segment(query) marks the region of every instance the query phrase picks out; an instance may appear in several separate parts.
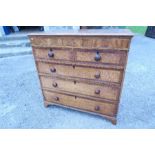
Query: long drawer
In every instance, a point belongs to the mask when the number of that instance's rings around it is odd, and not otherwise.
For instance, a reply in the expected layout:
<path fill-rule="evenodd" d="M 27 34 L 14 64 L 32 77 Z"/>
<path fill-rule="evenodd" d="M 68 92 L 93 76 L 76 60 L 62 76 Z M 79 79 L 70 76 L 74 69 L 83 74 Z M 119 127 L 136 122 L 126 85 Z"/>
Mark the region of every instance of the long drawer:
<path fill-rule="evenodd" d="M 40 76 L 41 83 L 43 88 L 49 88 L 54 91 L 58 90 L 61 91 L 67 91 L 71 93 L 75 93 L 80 94 L 91 96 L 103 98 L 113 100 L 118 100 L 119 94 L 120 91 L 118 87 L 114 86 L 113 87 L 108 85 L 103 84 L 98 85 L 86 83 L 80 81 L 72 80 L 74 81 L 68 80 L 63 80 L 61 79 L 48 77 L 44 76 Z"/>
<path fill-rule="evenodd" d="M 68 65 L 63 65 L 51 63 L 37 62 L 38 70 L 41 73 L 45 73 L 53 75 L 57 75 L 64 76 L 69 77 L 67 76 L 73 77 L 84 78 L 86 79 L 101 80 L 105 81 L 110 82 L 120 83 L 122 79 L 122 71 L 120 70 L 105 69 L 101 68 L 97 68 L 85 67 L 78 66 L 72 65 L 74 66 Z"/>
<path fill-rule="evenodd" d="M 117 109 L 115 104 L 106 103 L 93 100 L 89 100 L 89 99 L 82 98 L 75 96 L 71 96 L 63 94 L 56 93 L 47 91 L 42 92 L 44 93 L 45 101 L 51 102 L 51 104 L 54 103 L 56 103 L 71 107 L 85 110 L 90 111 L 96 113 L 102 114 L 110 116 L 114 116 L 116 115 L 116 111 Z"/>
<path fill-rule="evenodd" d="M 33 47 L 54 47 L 77 48 L 82 48 L 93 49 L 91 48 L 100 49 L 119 49 L 128 50 L 130 41 L 130 38 L 128 37 L 109 37 L 94 37 L 96 36 L 90 37 L 85 37 L 87 36 L 79 37 L 69 37 L 71 36 L 65 37 L 61 36 L 55 37 L 57 36 L 53 36 L 47 37 L 49 36 L 42 36 L 40 39 L 40 36 L 34 36 L 36 37 L 31 37 L 31 42 Z"/>

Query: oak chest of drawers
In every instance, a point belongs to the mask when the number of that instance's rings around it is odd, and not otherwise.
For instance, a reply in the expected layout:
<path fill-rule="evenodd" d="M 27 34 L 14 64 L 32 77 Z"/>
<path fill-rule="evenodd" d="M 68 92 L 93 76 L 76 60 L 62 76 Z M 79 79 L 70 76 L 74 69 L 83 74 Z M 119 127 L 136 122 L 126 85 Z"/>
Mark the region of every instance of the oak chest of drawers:
<path fill-rule="evenodd" d="M 116 124 L 117 113 L 119 104 L 127 60 L 130 42 L 133 35 L 130 31 L 126 30 L 118 30 L 87 30 L 54 32 L 46 33 L 33 34 L 29 35 L 33 50 L 33 54 L 35 59 L 37 69 L 41 85 L 44 101 L 45 106 L 52 105 L 59 105 L 103 116 L 108 119 L 114 124 Z"/>

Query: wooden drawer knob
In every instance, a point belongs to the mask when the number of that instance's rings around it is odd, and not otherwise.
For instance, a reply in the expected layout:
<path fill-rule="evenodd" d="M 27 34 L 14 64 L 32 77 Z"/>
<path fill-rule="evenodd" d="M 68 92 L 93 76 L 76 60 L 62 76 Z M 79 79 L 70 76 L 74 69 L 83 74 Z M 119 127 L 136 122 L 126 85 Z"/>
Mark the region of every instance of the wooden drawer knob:
<path fill-rule="evenodd" d="M 52 50 L 49 50 L 48 55 L 48 57 L 54 57 L 54 54 Z"/>
<path fill-rule="evenodd" d="M 100 106 L 95 106 L 95 110 L 98 111 L 100 110 Z"/>
<path fill-rule="evenodd" d="M 59 101 L 59 97 L 55 96 L 52 98 L 56 101 Z"/>
<path fill-rule="evenodd" d="M 59 85 L 55 82 L 54 81 L 52 85 L 54 86 L 52 87 L 57 87 Z"/>
<path fill-rule="evenodd" d="M 56 72 L 56 69 L 54 67 L 49 70 L 52 72 Z"/>
<path fill-rule="evenodd" d="M 100 72 L 98 72 L 94 75 L 95 77 L 96 78 L 100 78 Z"/>
<path fill-rule="evenodd" d="M 100 61 L 101 59 L 101 57 L 98 51 L 97 50 L 95 57 L 94 56 L 95 61 Z"/>
<path fill-rule="evenodd" d="M 100 94 L 100 90 L 98 89 L 96 89 L 95 92 L 95 94 Z"/>

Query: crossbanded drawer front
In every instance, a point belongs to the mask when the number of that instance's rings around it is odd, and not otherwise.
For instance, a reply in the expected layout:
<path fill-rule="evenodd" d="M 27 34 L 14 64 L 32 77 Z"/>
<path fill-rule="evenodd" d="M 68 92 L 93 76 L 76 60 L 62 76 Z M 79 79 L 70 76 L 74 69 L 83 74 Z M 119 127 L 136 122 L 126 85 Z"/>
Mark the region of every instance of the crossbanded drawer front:
<path fill-rule="evenodd" d="M 60 36 L 59 37 L 53 36 L 48 37 L 46 36 L 34 36 L 30 38 L 31 42 L 33 47 L 55 47 L 72 48 L 86 48 L 90 49 L 94 48 L 99 49 L 121 49 L 128 50 L 130 41 L 130 38 L 124 37 L 103 37 L 94 37 L 96 36 L 90 37 L 92 36 L 86 37 L 80 37 Z"/>
<path fill-rule="evenodd" d="M 72 96 L 56 93 L 43 90 L 45 91 L 42 93 L 44 93 L 45 101 L 51 102 L 51 104 L 53 103 L 57 103 L 67 106 L 71 107 L 85 110 L 97 113 L 111 116 L 115 116 L 116 114 L 116 109 L 117 109 L 115 104 L 106 103 L 93 100 L 86 99 L 75 96 Z"/>
<path fill-rule="evenodd" d="M 63 91 L 67 91 L 71 93 L 75 93 L 80 94 L 91 96 L 102 98 L 108 99 L 111 100 L 118 100 L 119 92 L 120 91 L 119 88 L 105 85 L 97 85 L 85 83 L 77 81 L 66 80 L 58 79 L 54 79 L 50 77 L 40 76 L 40 78 L 42 85 L 43 88 L 48 88 L 54 91 L 58 91 L 56 90 Z"/>
<path fill-rule="evenodd" d="M 36 58 L 37 59 L 41 59 L 56 60 L 71 60 L 72 62 L 73 58 L 72 49 L 68 49 L 54 48 L 34 48 L 33 51 L 34 51 L 34 55 Z"/>
<path fill-rule="evenodd" d="M 53 75 L 67 76 L 81 78 L 90 79 L 101 80 L 105 81 L 110 82 L 120 83 L 122 79 L 122 71 L 118 70 L 103 69 L 97 68 L 83 67 L 67 65 L 61 65 L 49 63 L 37 62 L 38 66 L 38 69 L 39 73 L 45 73 Z"/>
<path fill-rule="evenodd" d="M 107 50 L 82 50 L 78 49 L 80 50 L 74 50 L 75 53 L 76 51 L 76 58 L 75 56 L 76 61 L 87 62 L 102 63 L 113 64 L 120 65 L 124 65 L 126 62 L 126 57 L 127 53 L 124 51 L 115 51 L 113 50 L 112 52 Z"/>

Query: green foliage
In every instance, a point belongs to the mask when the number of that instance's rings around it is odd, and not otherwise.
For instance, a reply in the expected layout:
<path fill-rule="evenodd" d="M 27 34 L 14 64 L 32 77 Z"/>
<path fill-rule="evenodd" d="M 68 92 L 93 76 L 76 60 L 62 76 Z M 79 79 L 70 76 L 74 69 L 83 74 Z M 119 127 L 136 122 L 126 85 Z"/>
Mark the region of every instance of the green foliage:
<path fill-rule="evenodd" d="M 120 28 L 126 28 L 131 30 L 132 32 L 142 34 L 144 35 L 146 31 L 147 27 L 148 26 L 120 26 Z"/>

